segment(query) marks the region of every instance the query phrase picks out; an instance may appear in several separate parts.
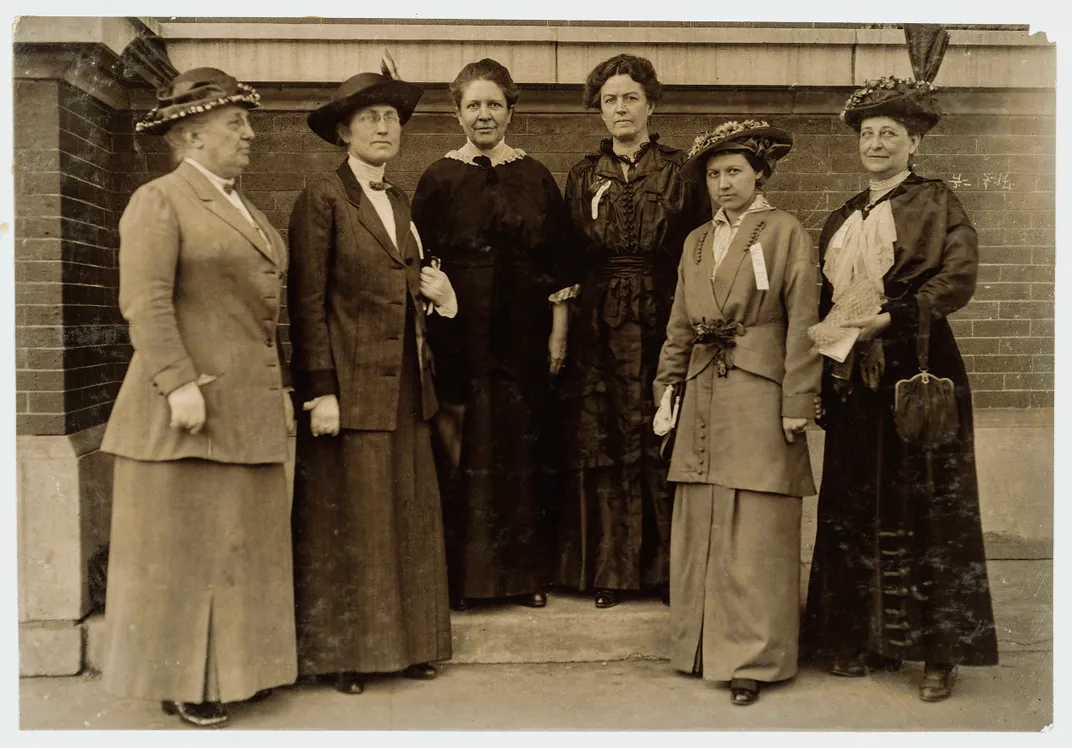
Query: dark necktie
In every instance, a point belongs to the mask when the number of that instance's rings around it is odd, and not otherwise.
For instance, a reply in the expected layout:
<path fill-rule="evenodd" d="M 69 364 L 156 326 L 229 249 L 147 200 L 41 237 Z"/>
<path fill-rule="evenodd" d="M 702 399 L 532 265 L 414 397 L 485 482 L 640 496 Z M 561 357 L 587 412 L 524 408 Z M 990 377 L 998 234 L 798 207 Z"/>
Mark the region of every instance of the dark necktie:
<path fill-rule="evenodd" d="M 385 191 L 390 187 L 389 183 L 385 182 L 369 182 L 370 188 L 377 191 Z"/>
<path fill-rule="evenodd" d="M 222 188 L 226 195 L 230 195 L 235 192 L 235 186 L 231 183 L 227 182 L 222 185 Z"/>

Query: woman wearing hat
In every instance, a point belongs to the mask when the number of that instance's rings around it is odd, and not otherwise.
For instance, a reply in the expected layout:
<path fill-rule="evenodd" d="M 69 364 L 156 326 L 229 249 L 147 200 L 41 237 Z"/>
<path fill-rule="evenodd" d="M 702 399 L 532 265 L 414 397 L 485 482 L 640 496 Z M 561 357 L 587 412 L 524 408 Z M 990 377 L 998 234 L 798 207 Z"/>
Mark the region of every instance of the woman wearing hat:
<path fill-rule="evenodd" d="M 841 117 L 859 136 L 859 153 L 870 186 L 828 218 L 820 239 L 823 278 L 820 311 L 824 321 L 812 333 L 824 356 L 821 421 L 826 431 L 823 476 L 803 638 L 805 649 L 837 676 L 863 677 L 872 666 L 898 667 L 906 660 L 926 662 L 919 695 L 926 702 L 950 697 L 959 665 L 996 665 L 996 640 L 979 511 L 969 382 L 947 316 L 969 302 L 975 287 L 978 259 L 977 236 L 959 200 L 944 181 L 917 176 L 910 163 L 923 137 L 940 119 L 931 84 L 945 46 L 945 31 L 910 27 L 908 34 L 917 80 L 886 78 L 868 83 L 849 98 Z M 893 418 L 896 383 L 920 372 L 922 350 L 929 358 L 929 372 L 953 382 L 959 427 L 953 443 L 930 452 L 899 437 Z M 921 320 L 929 323 L 929 345 L 920 328 Z"/>
<path fill-rule="evenodd" d="M 291 269 L 288 286 L 295 389 L 306 415 L 299 419 L 293 518 L 299 674 L 330 676 L 342 693 L 361 693 L 365 674 L 399 672 L 410 678 L 435 678 L 434 662 L 450 658 L 451 641 L 442 519 L 428 423 L 437 410 L 426 330 L 426 315 L 454 316 L 458 307 L 445 273 L 422 264 L 423 250 L 404 193 L 384 180 L 384 167 L 398 152 L 402 125 L 410 118 L 422 91 L 403 81 L 385 63 L 384 74 L 361 73 L 341 84 L 332 101 L 308 115 L 309 127 L 324 140 L 347 148 L 347 157 L 336 171 L 312 181 L 299 196 L 290 220 Z"/>
<path fill-rule="evenodd" d="M 700 185 L 689 184 L 679 176 L 686 153 L 659 143 L 657 134 L 649 134 L 648 122 L 663 89 L 649 60 L 624 54 L 599 63 L 588 76 L 584 90 L 585 106 L 599 111 L 610 136 L 571 169 L 564 195 L 574 228 L 573 256 L 579 262 L 582 281 L 571 304 L 569 355 L 562 376 L 562 502 L 559 517 L 559 556 L 555 582 L 570 589 L 594 590 L 596 607 L 609 608 L 619 604 L 623 590 L 667 593 L 669 537 L 673 496 L 666 480 L 666 467 L 648 425 L 655 411 L 648 387 L 654 376 L 674 288 L 674 274 L 684 238 L 690 230 L 710 219 L 712 208 Z"/>
<path fill-rule="evenodd" d="M 101 449 L 116 456 L 107 609 L 111 639 L 103 670 L 106 689 L 119 696 L 162 700 L 165 710 L 196 726 L 215 726 L 229 719 L 225 704 L 264 696 L 267 689 L 296 680 L 288 486 L 284 468 L 291 411 L 277 335 L 287 247 L 265 217 L 234 185 L 248 163 L 253 132 L 246 112 L 259 104 L 257 92 L 217 69 L 201 68 L 185 72 L 157 92 L 158 105 L 137 126 L 136 131 L 164 135 L 178 167 L 137 189 L 120 220 L 120 310 L 129 323 L 133 355 L 111 415 Z"/>
<path fill-rule="evenodd" d="M 670 569 L 671 599 L 671 660 L 674 667 L 709 680 L 729 681 L 732 703 L 742 705 L 756 701 L 761 683 L 785 680 L 797 674 L 801 497 L 815 493 L 804 430 L 819 391 L 820 363 L 806 332 L 817 320 L 817 276 L 809 234 L 795 217 L 772 206 L 758 189 L 792 147 L 792 135 L 763 121 L 727 122 L 697 138 L 681 174 L 706 186 L 713 204 L 720 206 L 713 220 L 692 232 L 684 243 L 673 305 L 653 389 L 660 406 L 654 422 L 656 435 L 667 434 L 674 416 L 673 389 L 684 382 L 669 473 L 677 486 L 673 514 Z"/>
<path fill-rule="evenodd" d="M 531 607 L 545 606 L 549 567 L 542 521 L 545 510 L 540 438 L 551 376 L 562 366 L 566 343 L 567 303 L 549 304 L 549 296 L 570 284 L 564 278 L 568 217 L 558 187 L 546 167 L 504 140 L 520 92 L 506 68 L 492 59 L 466 64 L 449 87 L 467 141 L 431 165 L 421 177 L 414 197 L 413 216 L 429 251 L 440 258 L 458 292 L 460 311 L 452 331 L 433 330 L 431 336 L 437 361 L 436 383 L 441 403 L 451 404 L 444 410 L 460 416 L 458 443 L 447 445 L 440 466 L 453 606 L 462 610 L 477 600 L 506 599 Z"/>

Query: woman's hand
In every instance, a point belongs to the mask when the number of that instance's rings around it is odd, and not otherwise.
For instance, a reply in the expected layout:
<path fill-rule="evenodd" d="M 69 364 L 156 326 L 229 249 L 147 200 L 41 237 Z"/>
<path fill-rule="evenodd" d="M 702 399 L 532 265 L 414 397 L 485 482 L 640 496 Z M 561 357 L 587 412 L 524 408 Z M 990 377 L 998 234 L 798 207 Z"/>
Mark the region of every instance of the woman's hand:
<path fill-rule="evenodd" d="M 171 418 L 170 424 L 172 428 L 188 430 L 192 434 L 198 434 L 203 429 L 206 418 L 206 409 L 204 399 L 199 387 L 196 382 L 191 381 L 172 391 L 167 397 Z"/>
<path fill-rule="evenodd" d="M 785 438 L 788 443 L 794 443 L 796 435 L 803 434 L 804 430 L 809 420 L 805 418 L 790 418 L 782 417 L 782 423 L 783 431 Z"/>
<path fill-rule="evenodd" d="M 550 374 L 554 375 L 558 374 L 562 367 L 566 356 L 568 335 L 563 331 L 553 330 L 549 338 L 548 348 L 549 352 L 549 368 Z"/>
<path fill-rule="evenodd" d="M 324 435 L 336 436 L 339 432 L 340 426 L 340 415 L 337 397 L 333 394 L 319 397 L 309 402 L 304 403 L 303 410 L 311 412 L 311 432 L 314 437 Z"/>
<path fill-rule="evenodd" d="M 430 266 L 426 266 L 421 269 L 420 284 L 420 292 L 423 297 L 438 307 L 444 306 L 454 297 L 454 291 L 447 275 L 439 269 Z"/>
<path fill-rule="evenodd" d="M 888 312 L 854 319 L 844 322 L 842 326 L 847 327 L 855 327 L 860 329 L 858 340 L 864 341 L 869 340 L 880 334 L 890 326 L 891 322 L 890 314 Z"/>

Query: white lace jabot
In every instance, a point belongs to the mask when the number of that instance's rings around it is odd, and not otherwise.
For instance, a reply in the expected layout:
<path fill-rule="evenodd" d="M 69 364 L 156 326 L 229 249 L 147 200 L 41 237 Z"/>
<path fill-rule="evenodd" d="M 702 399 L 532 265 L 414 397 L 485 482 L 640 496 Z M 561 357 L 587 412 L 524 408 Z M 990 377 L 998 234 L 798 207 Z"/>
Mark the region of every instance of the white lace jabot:
<path fill-rule="evenodd" d="M 477 165 L 474 160 L 478 156 L 488 156 L 493 167 L 524 158 L 528 155 L 521 149 L 508 146 L 503 139 L 491 151 L 483 151 L 476 147 L 472 141 L 468 140 L 462 148 L 446 152 L 445 157 L 463 162 L 472 165 Z"/>

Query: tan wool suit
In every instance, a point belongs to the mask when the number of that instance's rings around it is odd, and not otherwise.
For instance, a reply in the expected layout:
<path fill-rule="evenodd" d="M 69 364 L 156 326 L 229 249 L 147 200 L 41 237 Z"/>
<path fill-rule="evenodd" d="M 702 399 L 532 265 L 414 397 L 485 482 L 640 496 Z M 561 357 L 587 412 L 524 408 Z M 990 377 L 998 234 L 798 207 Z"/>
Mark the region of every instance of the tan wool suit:
<path fill-rule="evenodd" d="M 671 316 L 654 386 L 656 402 L 669 384 L 687 382 L 668 479 L 677 486 L 671 536 L 671 658 L 673 667 L 714 680 L 748 678 L 769 683 L 794 676 L 797 666 L 801 497 L 815 492 L 804 434 L 789 445 L 782 432 L 782 418 L 811 418 L 819 386 L 820 362 L 805 331 L 817 321 L 818 278 L 810 240 L 801 223 L 787 212 L 769 208 L 745 213 L 724 258 L 714 273 L 713 230 L 710 222 L 692 232 L 685 242 Z M 720 320 L 739 323 L 741 334 L 724 354 L 725 374 L 720 374 L 718 346 L 696 342 L 695 324 Z M 759 244 L 770 289 L 759 290 L 749 247 Z"/>
<path fill-rule="evenodd" d="M 279 352 L 277 331 L 288 248 L 257 207 L 245 201 L 255 227 L 197 167 L 184 161 L 176 170 L 137 189 L 120 221 L 120 308 L 129 325 L 134 353 L 110 419 L 101 450 L 117 455 L 106 611 L 111 640 L 104 666 L 105 686 L 116 695 L 188 702 L 243 700 L 259 690 L 295 681 L 296 667 L 289 510 L 284 464 L 288 450 L 282 386 L 287 378 Z M 206 405 L 206 423 L 199 435 L 171 427 L 167 395 L 178 387 L 197 380 Z"/>

